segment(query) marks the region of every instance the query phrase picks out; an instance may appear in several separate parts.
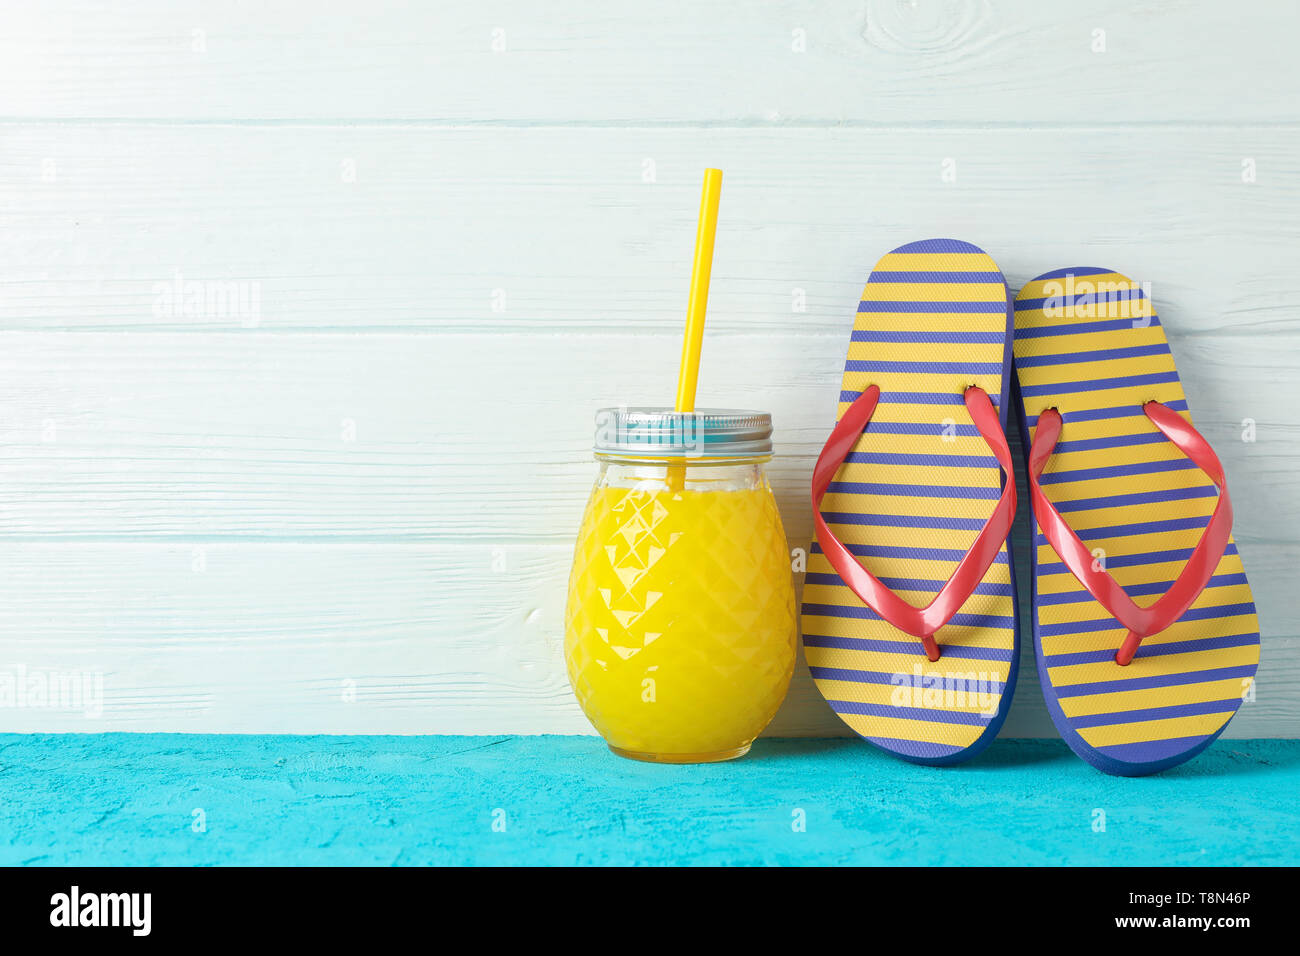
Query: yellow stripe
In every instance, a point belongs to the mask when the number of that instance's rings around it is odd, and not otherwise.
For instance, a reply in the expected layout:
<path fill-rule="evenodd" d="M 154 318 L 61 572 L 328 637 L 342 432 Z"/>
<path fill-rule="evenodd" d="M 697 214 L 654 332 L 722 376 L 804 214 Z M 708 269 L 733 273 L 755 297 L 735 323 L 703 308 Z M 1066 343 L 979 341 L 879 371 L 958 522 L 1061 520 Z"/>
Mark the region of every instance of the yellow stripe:
<path fill-rule="evenodd" d="M 1049 668 L 1049 679 L 1054 686 L 1067 686 L 1113 680 L 1123 677 L 1152 676 L 1248 665 L 1258 662 L 1258 645 L 1197 651 L 1154 658 L 1137 658 L 1123 671 L 1133 671 L 1132 675 L 1122 672 L 1118 665 L 1109 660 L 1096 663 L 1060 666 Z M 1118 646 L 1115 641 L 1104 649 Z M 1184 703 L 1189 701 L 1175 700 L 1170 703 Z"/>
<path fill-rule="evenodd" d="M 1222 713 L 1111 725 L 1079 729 L 1080 736 L 1091 746 L 1098 747 L 1156 741 L 1182 737 L 1205 736 L 1217 732 L 1235 712 L 1230 710 Z"/>
<path fill-rule="evenodd" d="M 936 453 L 953 454 L 953 446 L 945 442 L 941 445 L 935 441 L 942 438 L 941 426 L 948 424 L 970 424 L 969 415 L 963 406 L 924 405 L 902 402 L 888 401 L 877 404 L 871 422 L 900 423 L 934 426 L 934 434 L 908 435 L 896 435 L 894 439 L 905 439 L 890 450 L 900 453 Z M 869 384 L 879 384 L 879 376 L 873 376 L 866 373 L 855 373 L 847 378 L 857 377 L 856 385 L 845 385 L 846 390 L 861 391 Z M 852 402 L 840 402 L 838 415 L 842 416 Z M 977 439 L 983 447 L 985 454 L 990 454 L 982 439 Z M 982 474 L 983 469 L 971 469 Z M 868 433 L 873 437 L 881 433 Z M 854 467 L 853 462 L 844 467 Z"/>
<path fill-rule="evenodd" d="M 1132 585 L 1175 580 L 1183 568 L 1182 562 L 1164 562 L 1132 568 L 1126 584 Z M 1038 581 L 1038 590 L 1040 594 L 1051 594 L 1080 591 L 1082 586 L 1072 573 L 1066 571 L 1061 573 L 1039 576 Z M 1242 573 L 1243 569 L 1239 556 L 1226 554 L 1216 569 L 1215 575 Z M 1059 563 L 1059 557 L 1054 556 L 1052 560 Z"/>
<path fill-rule="evenodd" d="M 1168 706 L 1169 688 L 1151 688 L 1139 690 L 1107 693 L 1081 697 L 1064 698 L 1060 701 L 1063 712 L 1070 717 L 1121 712 Z M 1227 700 L 1241 697 L 1245 689 L 1239 677 L 1220 680 L 1181 685 L 1177 688 L 1188 702 L 1205 702 Z"/>
<path fill-rule="evenodd" d="M 923 655 L 888 654 L 840 649 L 813 647 L 809 649 L 809 666 L 866 671 L 912 679 L 919 673 L 924 679 L 939 678 L 946 680 L 967 679 L 1005 683 L 1009 676 L 1010 662 L 969 660 L 949 656 L 931 664 Z M 865 688 L 882 687 L 890 691 L 894 685 L 880 684 L 869 684 L 835 678 L 822 678 L 824 684 L 844 684 L 835 699 L 857 700 L 859 692 L 866 693 Z"/>
<path fill-rule="evenodd" d="M 987 315 L 956 316 L 951 312 L 881 311 L 868 312 L 857 312 L 854 324 L 855 331 L 921 331 L 926 332 L 987 331 L 982 321 Z M 864 343 L 852 342 L 850 347 L 865 344 L 892 351 L 888 358 L 907 361 L 912 343 Z M 994 313 L 994 317 L 1005 330 L 1005 315 Z M 953 345 L 949 344 L 948 361 L 953 359 Z M 964 344 L 956 347 L 963 349 L 973 346 Z M 979 343 L 972 347 L 983 348 L 985 344 Z"/>
<path fill-rule="evenodd" d="M 957 747 L 967 747 L 974 743 L 986 728 L 982 725 L 971 725 L 924 721 L 910 719 L 848 714 L 838 714 L 854 730 L 863 736 L 886 737 L 913 741 L 945 744 Z"/>
<path fill-rule="evenodd" d="M 986 690 L 990 681 L 1000 682 L 999 678 L 976 669 L 956 672 L 959 683 L 952 686 L 971 689 L 961 694 L 955 690 L 945 691 L 936 687 L 929 690 L 929 698 L 925 688 L 914 688 L 900 683 L 895 685 L 866 683 L 835 679 L 821 679 L 819 687 L 828 699 L 889 706 L 924 707 L 931 701 L 938 712 L 953 712 L 994 715 L 1000 706 L 1002 694 Z"/>
<path fill-rule="evenodd" d="M 1123 418 L 1088 421 L 1072 421 L 1068 423 L 1069 441 L 1081 441 L 1112 437 L 1116 435 L 1150 434 L 1154 435 L 1159 433 L 1144 414 L 1137 413 Z M 1076 398 L 1074 407 L 1095 406 L 1092 396 L 1096 393 L 1081 393 L 1081 398 Z M 1159 443 L 1153 443 L 1145 447 L 1157 448 Z M 1055 501 L 1056 494 L 1054 489 L 1051 495 Z M 1201 476 L 1202 483 L 1208 480 Z M 1032 403 L 1038 399 L 1029 399 Z M 1068 402 L 1065 407 L 1070 407 Z"/>
<path fill-rule="evenodd" d="M 911 271 L 920 272 L 943 271 L 997 271 L 997 267 L 986 253 L 919 253 L 915 252 L 905 253 L 892 252 L 882 257 L 876 264 L 873 271 Z"/>
<path fill-rule="evenodd" d="M 956 466 L 897 464 L 879 464 L 851 462 L 842 467 L 836 476 L 835 481 L 883 483 L 889 484 L 943 485 L 967 488 L 985 488 L 998 487 L 997 480 L 993 475 L 993 469 Z M 946 508 L 950 502 L 965 499 L 940 499 L 930 502 L 918 497 L 916 514 L 926 514 L 925 508 Z M 993 511 L 994 501 L 985 502 L 989 512 Z M 918 450 L 910 453 L 921 454 L 931 453 Z M 828 505 L 824 505 L 825 510 L 835 510 Z M 913 449 L 923 447 L 913 443 Z"/>
<path fill-rule="evenodd" d="M 915 362 L 953 362 L 953 347 L 951 343 L 937 342 L 906 343 L 908 357 L 904 361 Z M 1003 345 L 996 343 L 963 344 L 962 360 L 974 363 L 1001 362 L 1003 358 Z M 856 341 L 849 346 L 848 359 L 854 361 L 878 361 L 881 343 L 869 341 Z M 965 415 L 964 408 L 949 407 L 949 412 L 958 411 Z M 914 386 L 907 390 L 918 391 L 924 390 Z"/>
<path fill-rule="evenodd" d="M 1164 341 L 1164 333 L 1159 325 L 1148 320 L 1157 314 L 1148 300 L 1121 299 L 1081 305 L 1063 305 L 1051 312 L 1044 309 L 1034 310 L 1018 310 L 1015 314 L 1017 328 L 1050 327 L 1109 320 L 1127 320 L 1133 323 L 1132 328 L 1121 330 L 1139 332 L 1154 331 L 1160 337 L 1156 341 Z M 1097 341 L 1093 332 L 1078 332 L 1050 338 L 1050 347 L 1036 346 L 1026 337 L 1015 341 L 1015 347 L 1027 342 L 1023 347 L 1012 349 L 1017 357 L 1036 354 L 1061 354 L 1079 350 L 1081 341 L 1088 341 L 1090 346 Z M 1148 344 L 1136 339 L 1125 339 L 1125 345 Z M 1080 342 L 1071 341 L 1076 335 Z"/>
<path fill-rule="evenodd" d="M 1142 375 L 1174 371 L 1175 366 L 1171 355 L 1160 355 L 1092 360 L 1080 363 L 1056 364 L 1033 368 L 1034 385 L 1041 386 L 1080 382 L 1085 380 Z M 1151 386 L 1142 385 L 1137 387 L 1146 388 Z"/>
<path fill-rule="evenodd" d="M 1255 632 L 1257 625 L 1256 614 L 1244 613 L 1206 620 L 1197 619 L 1178 622 L 1161 632 L 1144 639 L 1141 646 L 1150 648 L 1183 641 Z M 1041 643 L 1045 654 L 1052 656 L 1063 654 L 1118 648 L 1127 630 L 1117 621 L 1112 629 L 1081 634 L 1041 635 Z M 1094 604 L 1098 611 L 1096 621 L 1110 618 L 1106 611 Z"/>
<path fill-rule="evenodd" d="M 1047 345 L 1036 347 L 1033 339 L 1021 338 L 1014 343 L 1019 348 L 1014 350 L 1017 358 L 1048 354 L 1059 355 L 1078 353 L 1109 347 L 1126 347 L 1163 345 L 1168 343 L 1162 326 L 1152 325 L 1144 328 L 1125 329 L 1123 341 L 1113 344 L 1099 344 L 1095 333 L 1084 333 L 1051 336 Z M 1059 324 L 1054 321 L 1041 323 L 1047 325 Z M 1021 328 L 1026 327 L 1018 321 L 1017 325 Z M 1064 319 L 1060 324 L 1066 324 Z"/>
<path fill-rule="evenodd" d="M 1157 521 L 1168 521 L 1196 517 L 1208 517 L 1217 503 L 1217 498 L 1195 498 L 1161 502 L 1143 503 L 1127 506 L 1116 506 L 1076 512 L 1068 514 L 1069 524 L 1076 532 L 1108 527 L 1117 527 Z M 1224 561 L 1235 560 L 1234 555 L 1225 555 Z M 1203 529 L 1193 529 L 1193 534 L 1199 536 Z"/>
<path fill-rule="evenodd" d="M 843 585 L 811 583 L 804 587 L 804 600 L 809 603 L 818 604 L 833 604 L 848 607 L 856 607 L 862 605 L 850 589 Z M 996 595 L 974 595 L 962 609 L 962 613 L 995 613 L 1004 599 Z M 893 591 L 904 600 L 916 606 L 924 606 L 935 598 L 936 592 L 902 587 L 892 587 Z M 984 604 L 976 603 L 976 597 L 984 600 Z"/>
<path fill-rule="evenodd" d="M 1071 623 L 1095 620 L 1108 616 L 1094 600 L 1089 600 L 1062 605 L 1053 609 L 1053 623 Z M 1248 585 L 1243 584 L 1209 589 L 1205 594 L 1214 601 L 1213 606 L 1251 602 L 1251 593 Z M 1161 595 L 1141 598 L 1140 604 L 1149 604 Z M 1153 635 L 1151 639 L 1154 644 L 1160 635 Z M 1206 622 L 1192 622 L 1202 628 Z M 1234 617 L 1225 617 L 1223 621 L 1231 621 Z M 1236 633 L 1234 629 L 1225 633 Z"/>
<path fill-rule="evenodd" d="M 1100 449 L 1089 449 L 1072 452 L 1068 450 L 1054 455 L 1042 474 L 1047 475 L 1097 467 L 1098 451 L 1104 452 L 1106 466 L 1133 465 L 1165 461 L 1180 461 L 1185 458 L 1170 442 L 1140 445 L 1131 445 Z M 1045 485 L 1050 500 L 1056 501 L 1065 500 L 1058 497 L 1058 489 L 1068 484 L 1074 491 L 1074 486 L 1085 486 L 1088 481 L 1111 482 L 1111 478 L 1104 478 Z M 1191 482 L 1186 486 L 1193 487 L 1208 483 L 1204 475 L 1199 475 L 1200 480 Z M 1202 499 L 1190 499 L 1190 502 L 1182 502 L 1184 508 L 1199 505 Z M 1133 482 L 1142 481 L 1146 475 L 1130 477 Z M 1081 513 L 1080 517 L 1087 517 L 1087 513 Z"/>
<path fill-rule="evenodd" d="M 915 515 L 916 499 L 905 495 L 881 495 L 848 492 L 828 494 L 824 500 L 823 510 L 827 512 L 857 512 L 869 509 L 871 514 L 908 516 Z M 992 509 L 993 502 L 979 499 L 952 499 L 951 517 L 966 520 L 984 522 Z M 975 533 L 970 532 L 970 541 L 974 539 Z M 838 525 L 835 531 L 839 537 Z M 917 529 L 901 529 L 914 531 Z"/>
<path fill-rule="evenodd" d="M 924 658 L 919 639 L 900 631 L 884 621 L 845 618 L 818 614 L 803 614 L 803 632 L 830 637 L 893 641 L 917 646 L 915 655 L 906 655 L 910 661 Z M 973 627 L 949 624 L 944 627 L 939 638 L 946 647 L 974 647 L 996 649 L 1009 649 L 1012 645 L 1013 629 L 997 627 Z M 869 669 L 893 672 L 897 666 L 855 665 Z"/>
<path fill-rule="evenodd" d="M 805 647 L 806 657 L 809 667 L 825 667 L 867 670 L 892 674 L 897 673 L 910 674 L 917 665 L 927 668 L 934 666 L 926 658 L 920 647 L 920 642 L 916 640 L 917 650 L 915 654 L 897 654 L 869 651 L 858 651 L 835 648 Z M 1000 662 L 973 661 L 991 672 L 995 668 L 1006 667 Z M 819 687 L 827 681 L 818 680 Z"/>
<path fill-rule="evenodd" d="M 1116 497 L 1132 493 L 1135 489 L 1133 484 L 1124 485 L 1123 481 L 1115 478 L 1085 479 L 1042 486 L 1049 499 L 1059 508 L 1062 503 L 1106 497 Z M 1206 477 L 1194 468 L 1159 473 L 1158 479 L 1151 475 L 1137 476 L 1142 480 L 1141 491 L 1153 490 L 1170 491 L 1199 486 L 1206 483 Z M 1076 521 L 1085 520 L 1086 511 L 1068 511 L 1068 520 L 1071 525 Z M 1082 465 L 1088 468 L 1105 466 L 1096 463 L 1105 459 L 1095 458 Z M 1081 464 L 1077 459 L 1073 468 L 1056 470 L 1065 471 L 1082 470 Z M 1165 550 L 1154 548 L 1149 550 Z"/>
<path fill-rule="evenodd" d="M 840 540 L 847 545 L 870 544 L 884 546 L 933 548 L 964 552 L 969 549 L 976 536 L 976 531 L 963 529 L 959 530 L 923 529 L 851 524 L 840 525 L 827 521 L 830 526 Z M 887 557 L 863 559 L 869 562 L 874 573 L 888 561 L 909 561 L 915 559 L 898 559 Z M 899 574 L 891 576 L 916 576 Z"/>
<path fill-rule="evenodd" d="M 924 301 L 962 302 L 1005 302 L 1006 292 L 1002 285 L 984 282 L 939 284 L 924 282 L 871 282 L 864 291 L 862 301 L 905 301 L 909 302 Z"/>
<path fill-rule="evenodd" d="M 878 577 L 904 577 L 946 581 L 951 574 L 955 563 L 947 561 L 912 559 L 892 557 L 873 557 L 869 559 L 869 570 Z M 1010 570 L 1007 564 L 993 563 L 980 583 L 993 584 L 1007 584 L 1010 580 Z M 823 554 L 809 555 L 808 573 L 835 573 Z M 1003 601 L 1007 609 L 1011 608 L 1010 597 L 994 598 Z M 810 584 L 806 588 L 825 587 L 821 585 Z M 847 586 L 837 585 L 843 591 L 848 591 Z M 837 536 L 844 540 L 844 536 L 837 532 Z M 987 595 L 973 595 L 972 599 Z"/>

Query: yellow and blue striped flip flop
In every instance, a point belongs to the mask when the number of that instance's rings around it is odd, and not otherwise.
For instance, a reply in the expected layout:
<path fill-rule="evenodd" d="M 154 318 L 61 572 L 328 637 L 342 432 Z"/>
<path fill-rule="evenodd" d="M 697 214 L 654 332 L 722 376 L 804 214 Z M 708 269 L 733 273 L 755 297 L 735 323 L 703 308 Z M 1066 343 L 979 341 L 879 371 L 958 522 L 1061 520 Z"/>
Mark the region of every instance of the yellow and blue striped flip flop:
<path fill-rule="evenodd" d="M 1218 458 L 1195 429 L 1166 337 L 1149 296 L 1127 277 L 1109 270 L 1083 267 L 1045 273 L 1028 283 L 1016 297 L 1014 350 L 1034 515 L 1033 630 L 1039 675 L 1049 710 L 1062 736 L 1079 756 L 1106 772 L 1132 776 L 1152 773 L 1183 762 L 1203 750 L 1220 734 L 1247 695 L 1258 666 L 1260 637 L 1255 605 L 1231 531 L 1231 504 Z"/>
<path fill-rule="evenodd" d="M 813 506 L 817 537 L 810 550 L 802 608 L 803 644 L 812 677 L 832 708 L 856 732 L 885 750 L 912 762 L 941 765 L 969 759 L 995 737 L 1012 699 L 1019 657 L 1015 583 L 1007 537 L 1015 509 L 1015 488 L 1005 436 L 1011 356 L 1011 299 L 1002 274 L 989 255 L 969 243 L 936 238 L 899 247 L 881 259 L 867 281 L 856 316 L 842 379 L 836 428 L 818 461 L 813 480 Z"/>

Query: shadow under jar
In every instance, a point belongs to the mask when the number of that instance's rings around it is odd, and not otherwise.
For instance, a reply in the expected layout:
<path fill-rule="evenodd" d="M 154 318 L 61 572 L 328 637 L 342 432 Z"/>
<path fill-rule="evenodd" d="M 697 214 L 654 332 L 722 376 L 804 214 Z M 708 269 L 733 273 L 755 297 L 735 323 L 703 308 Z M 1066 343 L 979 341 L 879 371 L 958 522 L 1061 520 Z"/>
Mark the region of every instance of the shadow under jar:
<path fill-rule="evenodd" d="M 578 537 L 568 591 L 565 652 L 570 681 L 583 711 L 616 754 L 641 760 L 680 763 L 720 761 L 742 756 L 777 711 L 787 691 L 794 665 L 797 626 L 789 550 L 764 465 L 771 459 L 771 416 L 762 412 L 708 409 L 689 414 L 654 408 L 603 409 L 598 415 L 595 455 L 600 467 Z"/>

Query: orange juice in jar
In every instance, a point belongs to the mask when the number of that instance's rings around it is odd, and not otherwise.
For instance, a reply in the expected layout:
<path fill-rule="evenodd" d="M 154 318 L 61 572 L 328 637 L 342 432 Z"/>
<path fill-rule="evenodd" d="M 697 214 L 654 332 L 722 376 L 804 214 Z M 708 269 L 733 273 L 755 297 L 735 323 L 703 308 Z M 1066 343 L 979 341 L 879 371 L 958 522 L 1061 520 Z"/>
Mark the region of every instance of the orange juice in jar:
<path fill-rule="evenodd" d="M 578 535 L 568 594 L 565 647 L 569 678 L 582 709 L 616 754 L 642 760 L 687 763 L 727 760 L 743 755 L 780 707 L 793 672 L 797 626 L 789 554 L 779 514 L 764 469 L 771 456 L 771 418 L 762 412 L 712 409 L 683 414 L 668 409 L 606 409 L 599 414 L 595 454 L 601 468 Z"/>

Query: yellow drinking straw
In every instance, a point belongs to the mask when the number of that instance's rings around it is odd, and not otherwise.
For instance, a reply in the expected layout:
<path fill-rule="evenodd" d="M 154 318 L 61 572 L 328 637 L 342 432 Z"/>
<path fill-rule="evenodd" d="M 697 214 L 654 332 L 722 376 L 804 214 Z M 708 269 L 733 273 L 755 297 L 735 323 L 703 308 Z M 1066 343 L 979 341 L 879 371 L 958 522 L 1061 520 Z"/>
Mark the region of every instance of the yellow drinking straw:
<path fill-rule="evenodd" d="M 703 333 L 713 255 L 722 177 L 722 170 L 710 168 L 705 170 L 697 231 L 695 251 L 675 407 L 677 413 L 689 413 L 694 411 Z"/>

